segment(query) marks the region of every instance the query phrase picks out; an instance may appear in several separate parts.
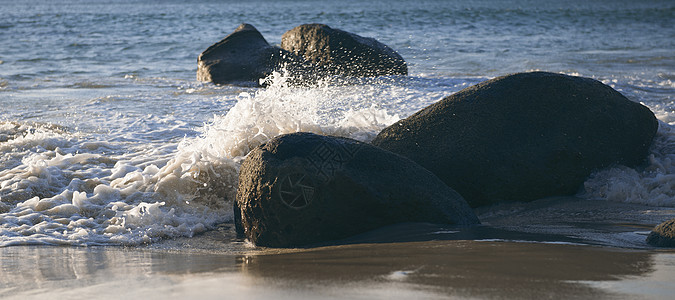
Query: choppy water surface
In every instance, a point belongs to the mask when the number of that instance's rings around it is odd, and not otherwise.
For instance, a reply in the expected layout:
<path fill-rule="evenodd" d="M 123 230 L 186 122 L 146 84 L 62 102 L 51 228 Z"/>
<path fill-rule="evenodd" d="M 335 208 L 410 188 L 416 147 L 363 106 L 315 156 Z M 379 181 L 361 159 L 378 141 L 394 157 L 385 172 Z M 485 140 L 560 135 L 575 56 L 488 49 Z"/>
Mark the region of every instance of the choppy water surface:
<path fill-rule="evenodd" d="M 248 150 L 280 134 L 301 131 L 338 135 L 369 142 L 382 128 L 446 96 L 485 79 L 514 72 L 542 70 L 592 77 L 612 86 L 632 100 L 646 104 L 662 122 L 647 165 L 637 169 L 618 167 L 600 172 L 587 181 L 582 197 L 660 206 L 675 206 L 675 5 L 670 1 L 415 1 L 340 1 L 259 1 L 255 2 L 223 1 L 128 1 L 112 4 L 102 1 L 0 1 L 0 5 L 0 138 L 0 246 L 23 244 L 113 245 L 136 245 L 169 237 L 188 237 L 230 220 L 239 162 Z M 231 32 L 242 21 L 256 26 L 270 43 L 278 44 L 283 33 L 299 24 L 317 22 L 377 39 L 398 51 L 409 64 L 410 76 L 376 78 L 345 83 L 325 82 L 311 88 L 287 86 L 283 74 L 276 74 L 271 87 L 264 89 L 206 84 L 195 81 L 196 60 L 199 53 Z"/>

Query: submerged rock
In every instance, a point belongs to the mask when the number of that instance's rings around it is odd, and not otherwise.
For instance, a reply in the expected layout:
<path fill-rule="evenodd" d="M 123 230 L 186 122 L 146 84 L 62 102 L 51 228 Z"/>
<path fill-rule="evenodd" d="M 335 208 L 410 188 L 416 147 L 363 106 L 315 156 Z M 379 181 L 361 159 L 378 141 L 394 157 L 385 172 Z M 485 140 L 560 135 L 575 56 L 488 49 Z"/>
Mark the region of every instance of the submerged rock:
<path fill-rule="evenodd" d="M 295 27 L 282 35 L 281 47 L 302 57 L 316 66 L 323 73 L 327 75 L 336 75 L 360 77 L 370 77 L 388 75 L 408 75 L 407 64 L 396 51 L 372 38 L 368 38 L 320 24 L 306 24 Z"/>
<path fill-rule="evenodd" d="M 364 143 L 344 138 L 321 136 L 309 133 L 295 133 L 278 137 L 250 152 L 240 168 L 239 186 L 234 213 L 238 232 L 243 232 L 249 240 L 259 246 L 280 247 L 292 247 L 340 239 L 387 225 L 403 222 L 421 222 L 466 225 L 479 223 L 478 219 L 462 197 L 444 184 L 430 172 L 406 158 Z"/>
<path fill-rule="evenodd" d="M 673 220 L 666 221 L 656 226 L 648 236 L 646 242 L 651 245 L 658 247 L 675 247 L 675 219 L 671 219 Z"/>
<path fill-rule="evenodd" d="M 633 167 L 643 162 L 658 126 L 656 118 L 647 107 L 629 100 L 612 88 L 592 79 L 544 72 L 533 72 L 505 76 L 486 81 L 458 92 L 386 128 L 373 140 L 372 144 L 407 157 L 431 171 L 452 188 L 456 190 L 474 207 L 501 201 L 528 201 L 550 196 L 575 194 L 589 175 L 595 170 L 618 164 Z"/>
<path fill-rule="evenodd" d="M 233 84 L 246 83 L 259 85 L 259 80 L 266 77 L 275 71 L 285 68 L 293 70 L 302 66 L 303 60 L 293 54 L 278 47 L 271 46 L 257 29 L 251 25 L 243 23 L 233 32 L 222 40 L 206 49 L 198 58 L 197 80 L 219 84 Z"/>

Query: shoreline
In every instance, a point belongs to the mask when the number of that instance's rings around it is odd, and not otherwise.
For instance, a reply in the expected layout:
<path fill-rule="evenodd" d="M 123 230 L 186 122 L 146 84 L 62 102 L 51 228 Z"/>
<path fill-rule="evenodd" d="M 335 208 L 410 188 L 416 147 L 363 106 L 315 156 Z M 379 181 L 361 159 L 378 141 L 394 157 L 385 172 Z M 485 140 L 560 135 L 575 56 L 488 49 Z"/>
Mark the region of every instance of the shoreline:
<path fill-rule="evenodd" d="M 236 298 L 263 299 L 402 299 L 406 298 L 443 299 L 448 297 L 469 298 L 501 298 L 540 299 L 544 297 L 564 297 L 606 299 L 665 299 L 675 291 L 672 282 L 675 272 L 675 250 L 640 250 L 580 245 L 457 240 L 396 243 L 371 243 L 284 250 L 274 249 L 237 253 L 210 253 L 146 248 L 19 246 L 0 248 L 1 267 L 0 290 L 3 299 L 80 298 L 109 299 L 123 297 L 155 299 L 179 299 L 189 297 L 221 298 L 224 294 Z"/>
<path fill-rule="evenodd" d="M 40 246 L 15 246 L 0 248 L 0 292 L 4 299 L 79 298 L 113 299 L 122 296 L 148 299 L 221 298 L 226 295 L 236 298 L 261 299 L 388 299 L 504 298 L 539 299 L 546 297 L 563 297 L 603 299 L 668 299 L 675 291 L 675 249 L 658 249 L 643 243 L 649 225 L 674 214 L 674 209 L 567 197 L 546 199 L 525 203 L 500 204 L 478 213 L 484 224 L 470 229 L 420 223 L 395 224 L 328 245 L 302 248 L 280 249 L 256 247 L 237 238 L 232 224 L 222 224 L 216 229 L 194 237 L 166 240 L 140 247 L 93 246 L 87 247 Z"/>

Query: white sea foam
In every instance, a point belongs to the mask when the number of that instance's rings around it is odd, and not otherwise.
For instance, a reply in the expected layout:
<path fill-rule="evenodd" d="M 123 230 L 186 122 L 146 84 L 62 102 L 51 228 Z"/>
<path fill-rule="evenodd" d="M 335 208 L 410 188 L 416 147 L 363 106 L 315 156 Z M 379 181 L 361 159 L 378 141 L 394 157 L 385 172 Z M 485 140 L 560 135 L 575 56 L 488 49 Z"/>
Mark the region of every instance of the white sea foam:
<path fill-rule="evenodd" d="M 76 135 L 42 126 L 2 124 L 13 136 L 1 145 L 5 148 L 0 175 L 0 195 L 2 202 L 0 218 L 0 246 L 19 244 L 137 244 L 163 237 L 192 235 L 205 230 L 208 225 L 223 218 L 213 209 L 205 205 L 181 205 L 176 196 L 186 184 L 182 182 L 169 186 L 172 176 L 165 176 L 157 166 L 151 165 L 141 170 L 122 157 L 84 152 L 92 149 L 92 144 Z M 180 200 L 193 198 L 194 191 L 184 193 Z"/>
<path fill-rule="evenodd" d="M 0 146 L 3 150 L 2 167 L 0 175 L 0 246 L 20 244 L 59 244 L 82 245 L 105 244 L 136 244 L 150 242 L 160 238 L 180 236 L 192 236 L 219 222 L 227 221 L 232 216 L 227 204 L 235 181 L 236 167 L 232 161 L 212 162 L 202 160 L 196 152 L 180 151 L 170 160 L 157 159 L 153 150 L 115 155 L 96 153 L 99 145 L 105 144 L 105 149 L 121 150 L 124 145 L 88 141 L 80 136 L 42 126 L 10 123 L 3 123 L 2 127 L 5 140 Z M 214 181 L 211 176 L 220 178 L 223 188 L 213 188 L 208 185 Z"/>

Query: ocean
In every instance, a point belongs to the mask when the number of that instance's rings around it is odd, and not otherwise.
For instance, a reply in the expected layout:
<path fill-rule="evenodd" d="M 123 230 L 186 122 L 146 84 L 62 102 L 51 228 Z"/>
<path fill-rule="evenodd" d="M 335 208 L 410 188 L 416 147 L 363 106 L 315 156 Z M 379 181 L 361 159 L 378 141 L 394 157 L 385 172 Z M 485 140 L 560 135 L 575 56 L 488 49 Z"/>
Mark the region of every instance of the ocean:
<path fill-rule="evenodd" d="M 241 259 L 261 250 L 267 256 L 299 254 L 268 252 L 231 237 L 232 201 L 236 192 L 238 167 L 249 150 L 281 134 L 303 131 L 349 137 L 368 143 L 383 128 L 459 90 L 488 79 L 512 73 L 539 70 L 595 78 L 651 109 L 659 120 L 658 132 L 646 164 L 634 169 L 618 166 L 596 172 L 573 199 L 501 206 L 478 214 L 485 225 L 528 234 L 506 238 L 494 233 L 479 233 L 463 242 L 434 244 L 451 252 L 467 247 L 486 254 L 485 247 L 511 247 L 511 243 L 536 245 L 541 253 L 565 247 L 580 247 L 586 251 L 639 251 L 657 266 L 638 274 L 653 274 L 655 269 L 675 264 L 672 252 L 656 253 L 643 239 L 652 226 L 675 215 L 675 2 L 667 0 L 624 1 L 449 0 L 391 1 L 268 1 L 170 1 L 0 0 L 0 239 L 0 295 L 40 297 L 54 291 L 65 298 L 74 290 L 49 288 L 51 283 L 89 277 L 91 284 L 102 276 L 97 265 L 149 263 L 151 267 L 131 270 L 138 278 L 161 271 L 165 257 L 184 252 L 227 260 L 223 268 L 205 268 L 229 279 L 240 271 Z M 304 23 L 321 23 L 380 41 L 397 51 L 408 63 L 409 75 L 319 82 L 313 87 L 292 86 L 283 72 L 273 74 L 270 87 L 215 85 L 196 81 L 197 55 L 232 32 L 241 23 L 253 24 L 271 44 L 279 45 L 282 33 Z M 56 273 L 64 267 L 24 257 L 61 257 L 74 277 L 31 276 L 18 278 L 5 274 L 47 268 Z M 374 298 L 416 295 L 414 286 L 390 294 L 385 286 L 363 288 Z M 316 292 L 309 276 L 304 279 L 307 298 L 341 298 L 340 294 Z M 458 292 L 433 285 L 421 296 L 446 296 Z M 190 275 L 203 269 L 204 262 L 198 259 L 177 273 Z M 553 280 L 582 282 L 590 290 L 606 288 L 590 284 L 596 277 Z M 368 251 L 337 247 L 330 255 Z M 240 291 L 239 295 L 266 298 L 272 294 Z M 275 276 L 260 258 L 256 267 Z M 529 220 L 529 224 L 508 222 L 517 216 Z M 197 291 L 200 286 L 191 282 L 184 291 Z M 126 271 L 102 267 L 119 277 Z M 559 223 L 547 221 L 551 208 Z M 151 259 L 155 253 L 164 253 L 158 264 Z M 282 264 L 285 258 L 277 257 L 269 263 Z M 405 243 L 401 248 L 424 251 Z M 592 215 L 578 207 L 592 206 Z M 477 291 L 475 286 L 461 286 L 464 290 Z M 451 233 L 438 238 L 452 241 Z M 175 268 L 178 257 L 168 263 Z M 140 257 L 124 258 L 129 252 Z M 483 272 L 468 276 L 485 277 Z"/>

